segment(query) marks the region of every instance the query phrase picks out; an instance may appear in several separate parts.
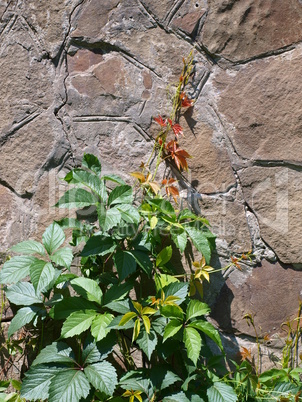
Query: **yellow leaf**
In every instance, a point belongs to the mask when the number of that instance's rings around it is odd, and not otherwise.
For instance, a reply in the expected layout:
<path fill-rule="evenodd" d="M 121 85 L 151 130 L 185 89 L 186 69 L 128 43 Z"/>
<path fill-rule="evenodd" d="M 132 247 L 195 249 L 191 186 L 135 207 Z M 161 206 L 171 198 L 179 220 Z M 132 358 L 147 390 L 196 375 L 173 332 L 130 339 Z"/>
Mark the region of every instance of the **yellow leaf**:
<path fill-rule="evenodd" d="M 156 313 L 158 311 L 150 307 L 144 307 L 142 311 L 142 314 L 147 315 L 151 315 Z"/>
<path fill-rule="evenodd" d="M 150 227 L 152 231 L 156 226 L 158 222 L 158 220 L 156 216 L 152 216 L 150 220 Z"/>
<path fill-rule="evenodd" d="M 138 312 L 141 316 L 142 313 L 142 305 L 140 303 L 133 301 L 132 302 L 132 303 L 134 307 Z"/>
<path fill-rule="evenodd" d="M 133 343 L 136 340 L 139 334 L 140 330 L 140 321 L 138 317 L 135 322 L 133 334 L 132 341 Z"/>
<path fill-rule="evenodd" d="M 202 275 L 209 283 L 210 281 L 210 279 L 209 274 L 206 270 L 202 270 Z"/>
<path fill-rule="evenodd" d="M 180 299 L 179 297 L 175 296 L 171 296 L 173 295 L 169 296 L 164 300 L 164 304 L 167 305 L 171 305 L 175 304 L 176 301 Z"/>
<path fill-rule="evenodd" d="M 140 395 L 141 392 L 139 391 L 137 391 L 134 393 L 135 397 L 140 401 L 138 402 L 143 402 L 142 399 L 142 397 Z"/>
<path fill-rule="evenodd" d="M 140 172 L 134 172 L 130 173 L 130 175 L 136 178 L 142 183 L 143 183 L 147 180 L 145 180 L 145 176 Z"/>
<path fill-rule="evenodd" d="M 129 312 L 125 314 L 121 319 L 119 323 L 119 326 L 123 326 L 124 325 L 129 321 L 135 317 L 137 316 L 137 314 L 133 312 Z"/>
<path fill-rule="evenodd" d="M 160 186 L 155 182 L 149 182 L 149 185 L 154 193 L 155 194 L 157 194 L 160 190 Z"/>
<path fill-rule="evenodd" d="M 150 332 L 150 328 L 151 326 L 149 318 L 145 315 L 142 316 L 142 317 L 145 328 L 147 333 L 149 334 Z"/>

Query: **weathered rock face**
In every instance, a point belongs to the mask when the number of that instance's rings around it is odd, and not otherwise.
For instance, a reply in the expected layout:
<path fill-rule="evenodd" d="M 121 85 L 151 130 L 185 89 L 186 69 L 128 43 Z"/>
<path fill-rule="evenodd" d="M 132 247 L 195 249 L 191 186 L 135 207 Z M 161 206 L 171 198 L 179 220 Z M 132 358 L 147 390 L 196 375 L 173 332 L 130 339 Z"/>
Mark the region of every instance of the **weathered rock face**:
<path fill-rule="evenodd" d="M 264 260 L 260 266 L 249 271 L 249 276 L 248 281 L 245 281 L 243 272 L 237 271 L 233 271 L 229 276 L 221 291 L 218 301 L 217 307 L 213 309 L 211 315 L 219 324 L 224 331 L 232 333 L 233 332 L 244 334 L 255 337 L 255 330 L 243 316 L 250 314 L 253 317 L 256 329 L 262 338 L 266 334 L 271 336 L 276 333 L 280 333 L 281 325 L 289 320 L 293 320 L 297 313 L 299 306 L 299 299 L 302 295 L 301 276 L 301 271 L 296 271 L 292 269 L 283 267 L 278 263 L 272 264 Z M 283 295 L 283 286 L 286 287 L 288 294 L 285 299 Z"/>
<path fill-rule="evenodd" d="M 231 273 L 213 310 L 213 315 L 223 330 L 236 333 L 239 345 L 245 335 L 254 336 L 241 318 L 246 311 L 255 314 L 256 325 L 266 332 L 278 332 L 282 321 L 296 312 L 301 272 L 292 270 L 293 264 L 302 264 L 301 240 L 302 142 L 301 82 L 302 68 L 302 2 L 298 0 L 180 0 L 68 0 L 64 2 L 12 0 L 0 2 L 0 66 L 1 76 L 0 99 L 0 253 L 18 241 L 29 238 L 40 238 L 45 228 L 54 218 L 63 217 L 66 211 L 55 211 L 52 207 L 64 189 L 57 177 L 63 177 L 67 170 L 79 162 L 84 152 L 94 153 L 101 158 L 104 171 L 119 174 L 125 179 L 150 155 L 158 127 L 152 118 L 159 115 L 168 117 L 171 109 L 168 93 L 173 92 L 182 70 L 182 59 L 194 48 L 194 70 L 188 96 L 195 100 L 194 106 L 179 117 L 185 135 L 178 142 L 192 157 L 189 161 L 190 171 L 179 176 L 179 184 L 193 208 L 208 217 L 217 236 L 217 264 L 220 257 L 228 261 L 230 254 L 240 255 L 252 248 L 260 267 Z M 219 293 L 223 277 L 219 277 L 215 283 L 213 294 Z M 288 264 L 288 269 L 267 262 L 264 258 Z"/>
<path fill-rule="evenodd" d="M 302 110 L 296 107 L 302 100 L 301 84 L 297 78 L 302 75 L 301 58 L 301 51 L 297 49 L 283 54 L 255 61 L 241 67 L 236 71 L 227 70 L 223 71 L 217 70 L 213 79 L 216 90 L 219 94 L 218 99 L 218 107 L 219 111 L 230 125 L 229 135 L 236 151 L 243 159 L 268 161 L 272 160 L 281 161 L 299 162 L 302 148 Z"/>
<path fill-rule="evenodd" d="M 200 36 L 200 40 L 207 48 L 210 52 L 221 56 L 229 60 L 235 61 L 246 60 L 267 53 L 268 54 L 291 45 L 300 41 L 302 36 L 302 24 L 301 20 L 302 12 L 302 5 L 300 1 L 296 0 L 290 0 L 286 2 L 279 0 L 209 0 L 209 5 L 208 16 L 206 20 Z"/>

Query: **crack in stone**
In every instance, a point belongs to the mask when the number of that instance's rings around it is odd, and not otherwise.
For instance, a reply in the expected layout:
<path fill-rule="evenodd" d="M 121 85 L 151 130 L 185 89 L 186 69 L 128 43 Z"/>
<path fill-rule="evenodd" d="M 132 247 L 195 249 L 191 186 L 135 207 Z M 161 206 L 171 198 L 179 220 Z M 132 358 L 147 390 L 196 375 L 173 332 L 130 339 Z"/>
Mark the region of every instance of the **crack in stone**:
<path fill-rule="evenodd" d="M 265 242 L 261 235 L 261 231 L 259 221 L 255 212 L 243 197 L 245 205 L 245 211 L 248 227 L 250 232 L 251 240 L 253 248 L 253 253 L 256 258 L 256 262 L 260 263 L 263 258 L 267 259 L 267 260 L 272 262 L 276 262 L 277 258 L 273 250 L 266 241 Z"/>
<path fill-rule="evenodd" d="M 202 90 L 207 82 L 209 78 L 211 73 L 210 71 L 206 71 L 201 78 L 199 82 L 196 87 L 196 88 L 194 92 L 194 97 L 195 101 L 197 101 L 200 95 Z"/>
<path fill-rule="evenodd" d="M 184 4 L 185 0 L 178 0 L 172 7 L 168 13 L 164 20 L 165 21 L 168 26 L 177 12 L 181 7 Z"/>
<path fill-rule="evenodd" d="M 268 167 L 286 167 L 290 169 L 298 171 L 302 171 L 302 161 L 279 160 L 278 160 L 252 160 L 252 166 Z"/>
<path fill-rule="evenodd" d="M 227 62 L 231 65 L 227 67 L 230 68 L 231 66 L 244 65 L 257 60 L 268 59 L 266 58 L 272 57 L 289 52 L 295 49 L 295 46 L 301 42 L 297 42 L 299 43 L 295 43 L 270 51 L 259 54 L 246 59 L 241 60 L 233 61 L 225 57 L 221 57 Z"/>
<path fill-rule="evenodd" d="M 14 0 L 10 0 L 7 5 L 5 9 L 0 18 L 0 22 L 3 21 L 3 17 L 8 10 L 10 6 L 13 1 Z"/>
<path fill-rule="evenodd" d="M 125 122 L 129 123 L 132 122 L 132 119 L 128 117 L 119 116 L 101 115 L 82 115 L 80 116 L 74 116 L 72 119 L 73 121 L 78 122 L 85 122 L 104 121 L 121 122 Z"/>
<path fill-rule="evenodd" d="M 144 12 L 149 16 L 147 17 L 150 17 L 153 23 L 154 22 L 157 26 L 158 24 L 158 22 L 156 18 L 147 8 L 144 4 L 142 4 L 140 0 L 136 0 L 138 1 L 138 4 L 139 8 L 142 8 Z"/>
<path fill-rule="evenodd" d="M 20 122 L 13 125 L 10 130 L 0 137 L 0 145 L 2 145 L 11 137 L 20 129 L 31 122 L 39 116 L 42 112 L 43 111 L 38 111 L 40 112 L 33 113 L 29 116 L 20 121 Z"/>
<path fill-rule="evenodd" d="M 155 75 L 162 81 L 162 76 L 155 71 L 156 70 L 138 60 L 132 55 L 124 49 L 118 46 L 102 40 L 97 40 L 93 42 L 88 42 L 87 38 L 81 37 L 76 38 L 72 38 L 69 45 L 73 45 L 79 49 L 81 48 L 88 49 L 103 49 L 106 53 L 114 52 L 118 53 L 128 61 L 141 70 L 145 68 Z"/>
<path fill-rule="evenodd" d="M 11 192 L 17 196 L 22 199 L 28 199 L 30 200 L 33 196 L 34 194 L 30 192 L 27 192 L 27 190 L 24 194 L 16 192 L 14 189 L 8 182 L 0 178 L 0 185 L 1 185 L 6 188 L 10 190 Z"/>
<path fill-rule="evenodd" d="M 74 14 L 79 7 L 83 4 L 85 0 L 80 0 L 74 7 L 70 13 L 68 21 L 69 21 L 68 31 L 67 32 L 56 57 L 57 61 L 54 58 L 53 62 L 57 70 L 59 67 L 59 71 L 64 65 L 65 69 L 65 75 L 63 79 L 64 97 L 62 100 L 61 104 L 57 106 L 54 110 L 54 114 L 56 118 L 60 123 L 64 134 L 67 141 L 69 145 L 69 148 L 63 156 L 63 158 L 59 168 L 60 169 L 63 167 L 66 161 L 70 156 L 73 161 L 75 160 L 72 150 L 71 142 L 69 138 L 68 131 L 65 127 L 64 121 L 62 117 L 60 116 L 60 112 L 65 105 L 67 104 L 68 96 L 66 81 L 69 76 L 67 65 L 67 54 L 66 45 L 69 38 L 72 27 L 72 19 Z M 51 156 L 45 164 L 46 165 L 51 160 Z"/>
<path fill-rule="evenodd" d="M 14 14 L 7 22 L 4 26 L 0 34 L 0 37 L 5 34 L 7 35 L 12 29 L 14 26 L 16 22 L 18 17 Z"/>

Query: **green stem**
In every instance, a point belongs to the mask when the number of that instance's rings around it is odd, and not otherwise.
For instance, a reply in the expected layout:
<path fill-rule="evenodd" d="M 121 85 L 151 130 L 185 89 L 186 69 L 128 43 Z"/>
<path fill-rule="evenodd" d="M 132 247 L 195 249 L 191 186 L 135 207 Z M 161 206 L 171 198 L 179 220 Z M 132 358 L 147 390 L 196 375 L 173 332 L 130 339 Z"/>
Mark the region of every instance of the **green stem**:
<path fill-rule="evenodd" d="M 299 363 L 298 354 L 298 344 L 300 336 L 300 323 L 302 307 L 302 302 L 299 302 L 299 306 L 297 318 L 297 327 L 295 335 L 294 353 L 293 358 L 293 365 L 295 362 L 296 359 L 296 365 L 298 368 L 298 361 Z"/>
<path fill-rule="evenodd" d="M 161 146 L 160 150 L 157 157 L 156 165 L 154 173 L 152 180 L 153 181 L 155 179 L 159 166 L 161 162 L 161 157 L 164 145 L 164 141 Z"/>

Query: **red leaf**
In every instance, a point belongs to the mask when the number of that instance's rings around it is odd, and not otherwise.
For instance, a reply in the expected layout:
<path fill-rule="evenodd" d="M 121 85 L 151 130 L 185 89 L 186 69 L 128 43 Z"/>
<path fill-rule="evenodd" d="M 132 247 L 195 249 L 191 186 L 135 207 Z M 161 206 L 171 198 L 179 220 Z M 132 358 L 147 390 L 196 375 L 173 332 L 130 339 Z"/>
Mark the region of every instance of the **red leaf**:
<path fill-rule="evenodd" d="M 154 120 L 162 127 L 166 127 L 167 123 L 167 122 L 166 118 L 165 121 L 160 115 L 157 117 L 153 117 Z"/>

